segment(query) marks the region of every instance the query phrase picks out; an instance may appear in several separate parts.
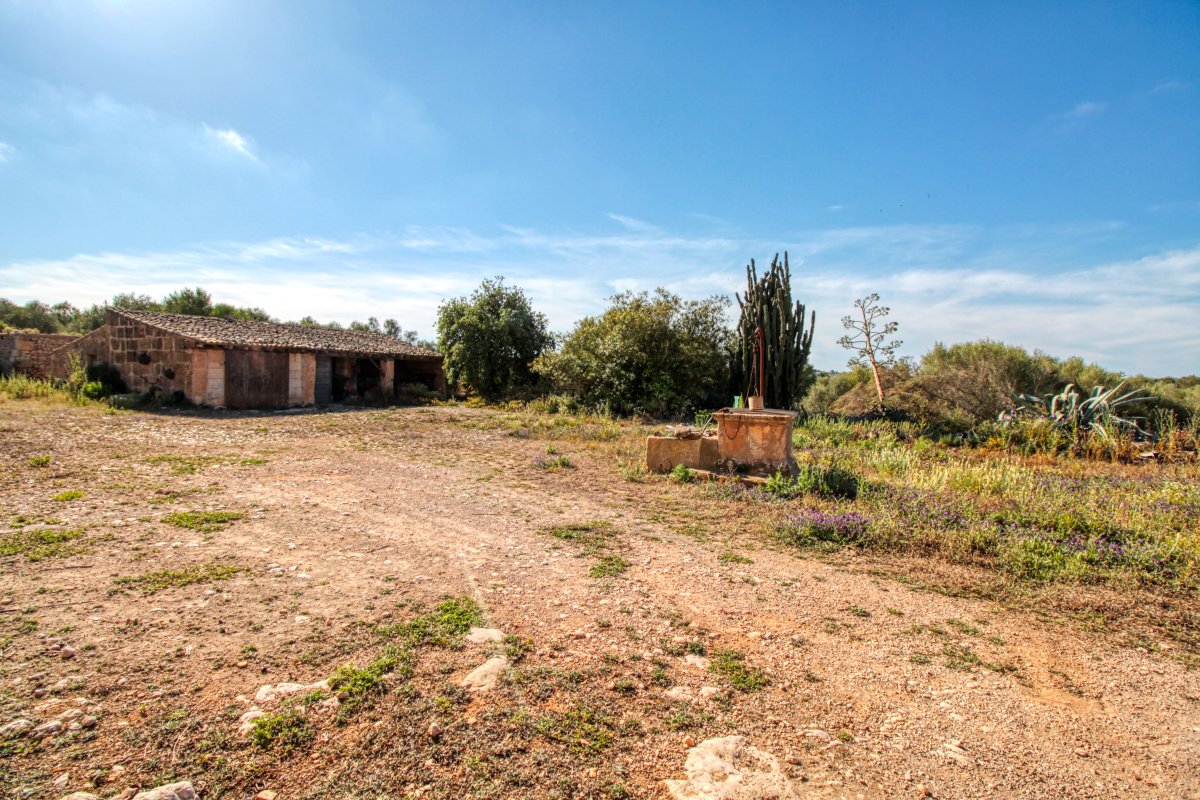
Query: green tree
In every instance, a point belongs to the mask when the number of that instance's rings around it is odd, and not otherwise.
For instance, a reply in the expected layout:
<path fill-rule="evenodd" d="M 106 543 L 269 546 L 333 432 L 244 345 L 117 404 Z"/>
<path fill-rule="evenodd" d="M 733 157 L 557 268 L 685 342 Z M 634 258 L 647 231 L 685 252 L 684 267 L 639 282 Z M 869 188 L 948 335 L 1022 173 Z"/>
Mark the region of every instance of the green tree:
<path fill-rule="evenodd" d="M 168 313 L 198 316 L 210 316 L 213 310 L 211 294 L 199 287 L 194 289 L 186 288 L 168 294 L 161 303 L 161 310 Z"/>
<path fill-rule="evenodd" d="M 549 378 L 559 390 L 573 394 L 591 406 L 606 405 L 616 412 L 644 411 L 657 414 L 677 413 L 699 407 L 721 404 L 728 384 L 728 352 L 731 336 L 726 320 L 729 299 L 717 296 L 700 301 L 686 301 L 660 288 L 654 294 L 626 292 L 610 298 L 610 307 L 600 316 L 581 319 L 556 352 L 542 357 L 534 368 Z"/>
<path fill-rule="evenodd" d="M 463 384 L 489 399 L 502 396 L 518 388 L 532 384 L 536 378 L 530 364 L 552 344 L 545 316 L 533 310 L 527 297 L 520 288 L 505 286 L 503 277 L 485 281 L 469 298 L 461 297 L 450 300 L 439 307 L 437 324 L 439 349 L 444 355 L 444 368 L 450 385 Z"/>

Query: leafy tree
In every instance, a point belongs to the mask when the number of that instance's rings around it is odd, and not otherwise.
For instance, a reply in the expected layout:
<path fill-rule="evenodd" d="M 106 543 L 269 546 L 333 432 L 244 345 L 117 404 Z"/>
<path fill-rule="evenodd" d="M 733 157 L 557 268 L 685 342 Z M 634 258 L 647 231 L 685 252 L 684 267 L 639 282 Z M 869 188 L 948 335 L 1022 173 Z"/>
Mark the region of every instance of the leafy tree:
<path fill-rule="evenodd" d="M 19 305 L 6 299 L 0 298 L 0 322 L 11 328 L 22 330 L 30 330 L 46 333 L 53 333 L 62 330 L 60 318 L 53 307 L 39 301 L 31 300 L 23 305 Z"/>
<path fill-rule="evenodd" d="M 141 295 L 130 292 L 117 294 L 112 298 L 111 305 L 116 308 L 132 310 L 153 311 L 163 311 L 163 304 L 146 295 Z"/>
<path fill-rule="evenodd" d="M 873 293 L 864 298 L 856 300 L 854 304 L 858 311 L 857 315 L 842 317 L 843 327 L 852 332 L 840 338 L 838 344 L 857 353 L 848 361 L 851 368 L 865 364 L 870 368 L 873 376 L 880 406 L 884 405 L 884 390 L 879 369 L 892 366 L 895 362 L 895 352 L 903 342 L 898 340 L 886 341 L 899 327 L 895 321 L 881 324 L 890 312 L 889 307 L 878 306 L 879 294 Z"/>
<path fill-rule="evenodd" d="M 211 294 L 199 287 L 194 289 L 186 288 L 171 293 L 164 298 L 161 310 L 168 313 L 198 316 L 210 316 L 213 310 Z"/>
<path fill-rule="evenodd" d="M 558 389 L 575 395 L 590 405 L 605 405 L 618 412 L 641 410 L 657 414 L 678 413 L 692 408 L 720 404 L 728 384 L 728 350 L 732 336 L 725 319 L 730 300 L 717 296 L 700 301 L 685 301 L 661 288 L 653 294 L 628 292 L 611 297 L 609 308 L 600 316 L 581 319 L 563 341 L 560 350 L 539 359 L 534 369 L 550 378 Z"/>
<path fill-rule="evenodd" d="M 449 384 L 465 384 L 486 398 L 496 398 L 535 381 L 535 377 L 530 364 L 552 344 L 545 316 L 533 310 L 527 297 L 520 288 L 505 286 L 503 276 L 486 281 L 468 298 L 460 297 L 448 301 L 439 307 L 437 324 L 439 349 L 444 355 L 444 367 Z"/>

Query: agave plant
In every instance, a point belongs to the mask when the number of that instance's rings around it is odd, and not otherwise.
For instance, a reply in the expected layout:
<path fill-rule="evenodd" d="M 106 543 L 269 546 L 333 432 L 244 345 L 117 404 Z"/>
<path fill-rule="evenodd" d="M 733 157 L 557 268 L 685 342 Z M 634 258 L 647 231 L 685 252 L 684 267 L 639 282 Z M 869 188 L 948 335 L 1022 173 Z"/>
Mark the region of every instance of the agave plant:
<path fill-rule="evenodd" d="M 1056 427 L 1069 429 L 1073 431 L 1089 431 L 1107 438 L 1107 427 L 1111 425 L 1141 433 L 1143 432 L 1134 419 L 1118 415 L 1118 410 L 1146 397 L 1140 389 L 1135 389 L 1122 395 L 1119 391 L 1126 385 L 1124 381 L 1111 389 L 1100 386 L 1095 386 L 1089 396 L 1083 396 L 1074 384 L 1069 384 L 1059 393 L 1041 397 L 1029 394 L 1014 394 L 1013 398 L 1016 405 L 1013 411 L 1001 415 L 1001 421 L 1009 420 L 1022 416 L 1035 416 L 1051 419 Z"/>

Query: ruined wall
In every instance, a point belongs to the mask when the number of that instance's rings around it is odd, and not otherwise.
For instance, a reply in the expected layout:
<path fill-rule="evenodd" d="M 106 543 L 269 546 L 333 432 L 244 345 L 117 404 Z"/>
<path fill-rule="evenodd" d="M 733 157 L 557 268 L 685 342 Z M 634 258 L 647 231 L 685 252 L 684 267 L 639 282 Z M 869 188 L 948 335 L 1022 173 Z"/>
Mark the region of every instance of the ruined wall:
<path fill-rule="evenodd" d="M 79 336 L 67 334 L 18 333 L 0 335 L 0 374 L 11 372 L 20 372 L 36 378 L 59 377 L 54 369 L 53 353 L 63 346 L 79 340 Z"/>

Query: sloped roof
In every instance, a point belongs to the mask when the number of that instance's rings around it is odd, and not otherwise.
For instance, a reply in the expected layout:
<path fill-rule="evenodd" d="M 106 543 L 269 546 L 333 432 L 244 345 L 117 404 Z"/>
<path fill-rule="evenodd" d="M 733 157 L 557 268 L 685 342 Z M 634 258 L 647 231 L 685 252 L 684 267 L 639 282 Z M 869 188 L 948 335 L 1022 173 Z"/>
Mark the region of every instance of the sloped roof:
<path fill-rule="evenodd" d="M 174 314 L 148 311 L 113 309 L 118 314 L 177 335 L 209 345 L 238 349 L 258 348 L 294 351 L 316 351 L 404 359 L 442 358 L 435 351 L 409 344 L 384 334 L 321 327 Z"/>

